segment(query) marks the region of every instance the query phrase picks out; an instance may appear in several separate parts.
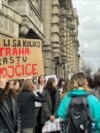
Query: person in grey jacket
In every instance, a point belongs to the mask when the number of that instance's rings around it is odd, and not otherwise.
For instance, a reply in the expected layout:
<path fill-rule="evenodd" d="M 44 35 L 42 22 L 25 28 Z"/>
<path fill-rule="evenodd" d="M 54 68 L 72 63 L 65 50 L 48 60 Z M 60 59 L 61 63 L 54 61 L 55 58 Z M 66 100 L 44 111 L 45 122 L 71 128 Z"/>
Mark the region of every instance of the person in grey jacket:
<path fill-rule="evenodd" d="M 35 131 L 35 127 L 37 124 L 36 118 L 36 114 L 35 101 L 42 102 L 46 101 L 45 100 L 43 96 L 40 92 L 36 92 L 37 94 L 37 95 L 33 93 L 33 89 L 34 90 L 36 85 L 33 83 L 31 79 L 27 79 L 23 82 L 21 90 L 18 95 L 17 99 L 19 107 L 19 111 L 21 116 L 21 133 L 34 133 Z"/>
<path fill-rule="evenodd" d="M 54 78 L 49 78 L 45 87 L 44 86 L 43 94 L 45 98 L 45 101 L 42 105 L 42 111 L 41 118 L 41 122 L 44 126 L 45 122 L 47 122 L 49 120 L 53 122 L 54 121 L 56 117 L 56 113 L 58 109 L 58 107 L 60 103 L 61 99 L 60 98 L 60 91 L 57 89 L 56 88 L 57 84 Z"/>

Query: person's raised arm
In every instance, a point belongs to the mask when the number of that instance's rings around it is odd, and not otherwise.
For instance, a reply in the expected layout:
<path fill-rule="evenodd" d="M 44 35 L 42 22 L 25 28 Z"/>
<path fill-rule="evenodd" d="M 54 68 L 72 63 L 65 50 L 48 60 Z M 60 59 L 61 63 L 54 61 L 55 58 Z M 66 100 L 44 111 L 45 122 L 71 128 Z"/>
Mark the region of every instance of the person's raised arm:
<path fill-rule="evenodd" d="M 0 88 L 3 89 L 4 89 L 6 85 L 6 81 L 7 83 L 8 81 L 7 77 L 5 77 L 2 75 L 0 75 Z"/>

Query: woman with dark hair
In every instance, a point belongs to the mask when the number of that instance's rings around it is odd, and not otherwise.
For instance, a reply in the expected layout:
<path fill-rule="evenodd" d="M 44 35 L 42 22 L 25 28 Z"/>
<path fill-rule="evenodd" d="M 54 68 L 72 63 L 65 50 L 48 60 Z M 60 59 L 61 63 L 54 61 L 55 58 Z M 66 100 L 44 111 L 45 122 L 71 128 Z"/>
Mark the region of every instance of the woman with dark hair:
<path fill-rule="evenodd" d="M 67 80 L 66 79 L 65 84 L 63 88 L 62 97 L 60 98 L 64 99 L 63 98 L 69 90 L 68 89 L 69 84 L 69 80 Z"/>
<path fill-rule="evenodd" d="M 59 79 L 58 84 L 58 86 L 57 84 L 58 88 L 62 90 L 63 92 L 63 88 L 65 84 L 65 81 L 63 78 Z"/>
<path fill-rule="evenodd" d="M 88 86 L 90 89 L 93 89 L 93 81 L 91 77 L 87 76 Z"/>
<path fill-rule="evenodd" d="M 65 83 L 65 81 L 62 77 L 60 80 L 59 78 L 58 85 L 57 86 L 60 91 L 61 96 L 62 98 L 62 92 L 63 94 Z"/>
<path fill-rule="evenodd" d="M 36 92 L 37 95 L 34 94 L 33 91 L 36 91 L 36 84 L 31 81 L 33 80 L 29 79 L 26 79 L 23 83 L 21 89 L 21 90 L 18 95 L 17 99 L 18 101 L 19 109 L 21 117 L 21 133 L 34 133 L 35 131 L 35 126 L 37 125 L 36 116 L 35 101 L 42 102 L 46 101 L 45 100 L 43 96 L 40 92 Z"/>
<path fill-rule="evenodd" d="M 44 86 L 43 94 L 45 98 L 45 100 L 46 102 L 42 104 L 42 108 L 41 121 L 43 125 L 49 120 L 53 122 L 54 121 L 56 117 L 56 113 L 58 109 L 58 107 L 60 103 L 61 99 L 60 98 L 60 93 L 58 89 L 55 88 L 57 88 L 57 84 L 54 78 L 49 78 L 45 87 Z"/>
<path fill-rule="evenodd" d="M 43 90 L 43 89 L 45 85 L 46 80 L 44 75 L 40 75 L 38 78 L 38 89 L 42 94 Z"/>
<path fill-rule="evenodd" d="M 94 94 L 100 101 L 100 75 L 95 75 L 93 79 L 93 88 Z"/>
<path fill-rule="evenodd" d="M 13 85 L 14 81 L 12 80 L 7 82 L 6 78 L 0 77 L 0 133 L 2 132 L 3 133 L 20 133 L 20 116 L 18 111 L 18 107 L 15 99 L 15 90 L 14 92 Z"/>
<path fill-rule="evenodd" d="M 14 83 L 14 89 L 16 93 L 16 95 L 19 93 L 21 86 L 19 81 L 17 80 L 15 80 Z"/>
<path fill-rule="evenodd" d="M 38 102 L 35 102 L 36 111 L 37 119 L 37 123 L 38 121 L 37 126 L 35 130 L 35 133 L 42 133 L 42 129 L 41 118 L 41 111 L 42 103 Z M 42 93 L 45 85 L 45 80 L 46 82 L 45 77 L 44 75 L 40 75 L 38 78 L 37 90 L 41 93 Z M 34 83 L 34 80 L 33 81 Z"/>

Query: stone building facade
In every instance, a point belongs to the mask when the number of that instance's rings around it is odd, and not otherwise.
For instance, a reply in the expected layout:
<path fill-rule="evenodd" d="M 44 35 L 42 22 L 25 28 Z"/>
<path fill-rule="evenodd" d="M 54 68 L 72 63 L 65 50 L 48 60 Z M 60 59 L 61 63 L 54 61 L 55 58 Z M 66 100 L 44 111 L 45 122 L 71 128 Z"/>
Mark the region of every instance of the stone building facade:
<path fill-rule="evenodd" d="M 73 73 L 79 71 L 79 54 L 78 56 L 79 41 L 77 40 L 78 34 L 78 27 L 79 23 L 78 18 L 76 11 L 73 7 L 72 0 L 46 0 L 48 1 L 43 0 L 43 7 L 44 11 L 43 13 L 44 27 L 45 41 L 43 47 L 43 51 L 45 59 L 44 64 L 46 73 L 49 74 L 55 74 L 59 77 L 67 77 L 68 73 Z"/>
<path fill-rule="evenodd" d="M 39 8 L 40 3 L 33 0 L 1 0 L 0 13 L 0 35 L 12 37 L 18 37 L 40 39 L 44 40 L 43 25 L 43 20 L 40 13 L 40 6 Z"/>
<path fill-rule="evenodd" d="M 4 36 L 7 37 L 18 37 L 34 39 L 41 39 L 43 43 L 43 54 L 44 62 L 45 74 L 48 75 L 55 74 L 59 77 L 65 77 L 69 74 L 67 73 L 72 73 L 78 71 L 79 69 L 79 54 L 78 56 L 79 41 L 77 40 L 78 34 L 78 24 L 79 26 L 78 17 L 76 11 L 73 7 L 72 2 L 72 0 L 1 0 L 0 7 L 0 37 Z"/>

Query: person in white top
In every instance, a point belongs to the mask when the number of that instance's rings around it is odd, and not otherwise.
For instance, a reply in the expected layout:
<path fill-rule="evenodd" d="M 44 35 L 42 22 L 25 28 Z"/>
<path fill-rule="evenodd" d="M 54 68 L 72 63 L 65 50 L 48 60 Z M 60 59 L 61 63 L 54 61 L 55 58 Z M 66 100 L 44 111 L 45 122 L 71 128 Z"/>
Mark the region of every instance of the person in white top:
<path fill-rule="evenodd" d="M 43 89 L 45 85 L 46 80 L 44 75 L 40 75 L 38 78 L 38 88 L 41 93 L 43 92 Z"/>
<path fill-rule="evenodd" d="M 41 111 L 42 103 L 38 102 L 35 102 L 35 106 L 37 110 L 37 122 L 38 120 L 37 126 L 35 132 L 36 133 L 42 133 L 42 129 L 41 120 Z M 42 93 L 45 85 L 46 80 L 44 75 L 40 75 L 38 78 L 37 90 Z"/>

